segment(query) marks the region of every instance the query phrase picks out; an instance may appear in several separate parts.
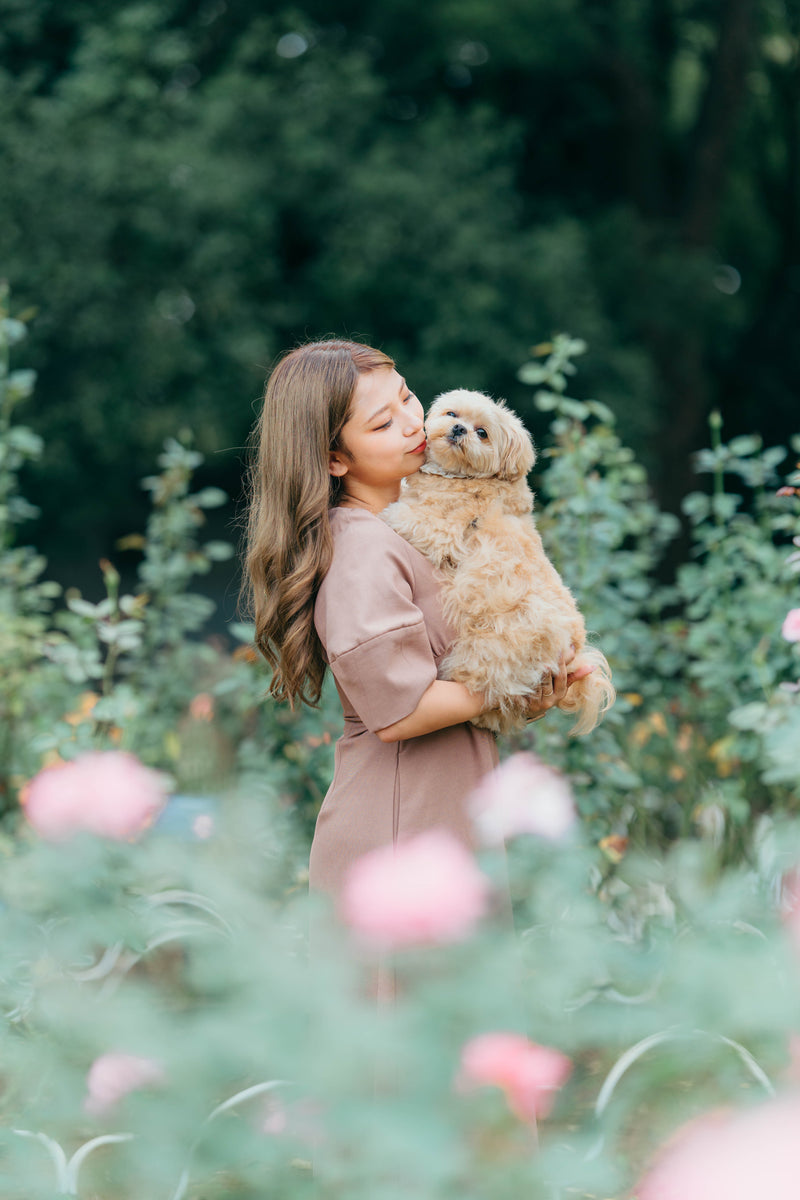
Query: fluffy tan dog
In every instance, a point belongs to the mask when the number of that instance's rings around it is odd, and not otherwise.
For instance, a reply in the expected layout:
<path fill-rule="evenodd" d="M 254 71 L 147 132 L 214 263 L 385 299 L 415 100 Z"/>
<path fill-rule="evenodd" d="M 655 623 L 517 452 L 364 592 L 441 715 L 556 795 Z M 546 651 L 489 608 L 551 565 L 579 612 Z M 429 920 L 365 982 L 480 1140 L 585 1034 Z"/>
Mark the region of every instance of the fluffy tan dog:
<path fill-rule="evenodd" d="M 591 663 L 594 672 L 572 684 L 559 708 L 579 715 L 571 734 L 588 733 L 615 699 L 609 666 L 601 651 L 585 646 L 586 629 L 573 597 L 546 556 L 532 516 L 533 498 L 525 480 L 536 459 L 530 436 L 517 416 L 503 404 L 475 391 L 457 390 L 442 394 L 431 407 L 425 423 L 427 442 L 426 461 L 420 471 L 406 480 L 400 499 L 380 514 L 387 523 L 433 562 L 443 575 L 443 612 L 456 631 L 457 639 L 443 666 L 443 675 L 485 695 L 490 708 L 473 722 L 501 733 L 525 724 L 529 695 L 558 670 L 560 659 L 566 655 L 570 671 Z"/>

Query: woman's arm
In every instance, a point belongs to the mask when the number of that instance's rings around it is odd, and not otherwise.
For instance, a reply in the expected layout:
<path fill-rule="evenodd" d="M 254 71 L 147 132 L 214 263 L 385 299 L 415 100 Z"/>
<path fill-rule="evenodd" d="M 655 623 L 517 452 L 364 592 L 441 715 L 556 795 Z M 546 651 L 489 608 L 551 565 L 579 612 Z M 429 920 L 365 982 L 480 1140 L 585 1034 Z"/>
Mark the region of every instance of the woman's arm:
<path fill-rule="evenodd" d="M 484 697 L 480 694 L 472 693 L 463 684 L 442 680 L 434 680 L 423 694 L 415 710 L 410 714 L 389 726 L 377 731 L 378 738 L 385 743 L 397 742 L 429 733 L 454 725 L 469 721 L 480 714 L 485 708 Z"/>
<path fill-rule="evenodd" d="M 471 692 L 462 684 L 436 679 L 429 686 L 413 712 L 395 723 L 377 731 L 378 738 L 385 743 L 392 743 L 416 737 L 471 720 L 486 709 L 484 695 Z M 584 667 L 571 674 L 567 674 L 566 661 L 562 660 L 558 674 L 551 677 L 552 686 L 548 689 L 547 683 L 530 697 L 528 715 L 530 720 L 542 716 L 552 707 L 560 702 L 573 682 L 590 674 L 594 667 Z"/>

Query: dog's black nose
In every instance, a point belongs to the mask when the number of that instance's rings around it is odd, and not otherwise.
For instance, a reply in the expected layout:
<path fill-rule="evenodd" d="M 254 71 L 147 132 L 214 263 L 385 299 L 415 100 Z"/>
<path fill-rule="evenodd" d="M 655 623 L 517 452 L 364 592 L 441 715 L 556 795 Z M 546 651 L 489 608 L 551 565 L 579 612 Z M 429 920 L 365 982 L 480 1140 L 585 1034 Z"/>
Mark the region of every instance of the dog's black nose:
<path fill-rule="evenodd" d="M 467 428 L 460 424 L 454 424 L 450 431 L 449 437 L 453 440 L 459 440 L 467 434 Z"/>

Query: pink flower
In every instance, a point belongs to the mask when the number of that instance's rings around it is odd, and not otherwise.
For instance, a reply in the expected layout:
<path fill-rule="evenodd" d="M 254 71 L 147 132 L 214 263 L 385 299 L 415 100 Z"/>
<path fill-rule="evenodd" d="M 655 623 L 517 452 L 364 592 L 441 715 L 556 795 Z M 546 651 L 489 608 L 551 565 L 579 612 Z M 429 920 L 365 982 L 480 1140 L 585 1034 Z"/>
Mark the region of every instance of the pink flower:
<path fill-rule="evenodd" d="M 780 915 L 785 929 L 796 954 L 800 956 L 800 869 L 794 868 L 783 875 L 781 886 L 781 902 Z"/>
<path fill-rule="evenodd" d="M 688 1123 L 666 1144 L 654 1165 L 633 1193 L 640 1200 L 797 1200 L 800 1169 L 798 1134 L 800 1127 L 800 1094 L 792 1092 L 751 1109 L 736 1112 L 729 1110 L 715 1111 Z"/>
<path fill-rule="evenodd" d="M 479 836 L 485 845 L 500 845 L 506 840 L 521 834 L 532 834 L 554 840 L 562 838 L 576 821 L 576 812 L 569 783 L 562 775 L 529 753 L 517 753 L 483 779 L 470 798 L 470 810 Z"/>
<path fill-rule="evenodd" d="M 289 1125 L 287 1109 L 280 1099 L 270 1098 L 265 1106 L 265 1110 L 261 1127 L 264 1134 L 272 1136 L 279 1136 L 286 1133 Z"/>
<path fill-rule="evenodd" d="M 782 635 L 786 641 L 795 642 L 800 641 L 800 608 L 796 608 L 789 611 L 783 623 L 782 630 Z"/>
<path fill-rule="evenodd" d="M 795 1084 L 800 1083 L 800 1034 L 794 1031 L 789 1034 L 787 1047 L 789 1062 L 786 1069 L 782 1074 L 784 1079 L 789 1082 Z"/>
<path fill-rule="evenodd" d="M 163 1084 L 165 1076 L 162 1066 L 154 1060 L 119 1052 L 109 1052 L 94 1061 L 87 1075 L 87 1096 L 84 1102 L 84 1110 L 92 1116 L 102 1116 L 110 1112 L 122 1098 L 132 1091 Z"/>
<path fill-rule="evenodd" d="M 196 815 L 192 823 L 192 831 L 198 840 L 205 840 L 211 837 L 214 830 L 214 822 L 213 818 L 210 814 L 205 813 Z"/>
<path fill-rule="evenodd" d="M 87 753 L 72 761 L 48 767 L 38 773 L 25 789 L 23 800 L 25 815 L 32 826 L 44 837 L 51 840 L 63 840 L 82 830 L 115 840 L 132 839 L 149 825 L 166 800 L 165 785 L 158 773 L 144 766 L 130 753 L 117 751 Z"/>
<path fill-rule="evenodd" d="M 400 843 L 370 851 L 355 862 L 346 876 L 341 899 L 341 909 L 344 919 L 366 943 L 386 949 L 451 942 L 466 937 L 487 909 L 490 885 L 469 853 L 449 832 L 436 829 Z"/>
<path fill-rule="evenodd" d="M 189 706 L 189 710 L 190 714 L 195 720 L 209 722 L 213 720 L 214 714 L 214 698 L 209 692 L 201 692 L 194 696 Z"/>
<path fill-rule="evenodd" d="M 278 1096 L 270 1096 L 265 1105 L 260 1123 L 261 1130 L 265 1135 L 277 1137 L 285 1136 L 308 1143 L 321 1143 L 326 1139 L 322 1120 L 323 1108 L 310 1098 L 302 1098 L 286 1103 Z"/>
<path fill-rule="evenodd" d="M 531 1123 L 548 1115 L 553 1105 L 555 1092 L 564 1085 L 573 1067 L 568 1057 L 557 1050 L 534 1043 L 522 1035 L 508 1032 L 492 1032 L 475 1037 L 463 1047 L 457 1085 L 462 1091 L 484 1086 L 496 1086 L 504 1091 L 509 1108 L 520 1120 Z"/>

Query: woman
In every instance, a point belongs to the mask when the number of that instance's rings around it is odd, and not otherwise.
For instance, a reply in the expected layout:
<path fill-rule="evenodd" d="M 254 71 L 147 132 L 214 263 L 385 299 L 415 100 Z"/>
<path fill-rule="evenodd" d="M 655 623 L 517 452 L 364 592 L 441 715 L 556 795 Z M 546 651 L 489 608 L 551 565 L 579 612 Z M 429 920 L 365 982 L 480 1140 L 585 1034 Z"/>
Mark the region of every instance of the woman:
<path fill-rule="evenodd" d="M 399 496 L 401 481 L 421 467 L 425 448 L 422 406 L 388 356 L 373 348 L 348 341 L 323 341 L 300 346 L 281 360 L 268 380 L 253 467 L 247 565 L 254 608 L 257 644 L 274 671 L 270 692 L 279 700 L 317 702 L 326 666 L 332 671 L 344 712 L 344 732 L 336 746 L 334 777 L 319 814 L 311 852 L 310 886 L 335 895 L 350 864 L 364 852 L 433 827 L 444 827 L 469 845 L 472 835 L 464 801 L 481 776 L 497 764 L 494 735 L 468 723 L 484 709 L 483 697 L 437 675 L 454 636 L 442 618 L 437 577 L 429 561 L 385 525 L 377 514 Z M 530 720 L 538 719 L 563 697 L 572 680 L 563 663 L 559 674 L 530 698 Z"/>

